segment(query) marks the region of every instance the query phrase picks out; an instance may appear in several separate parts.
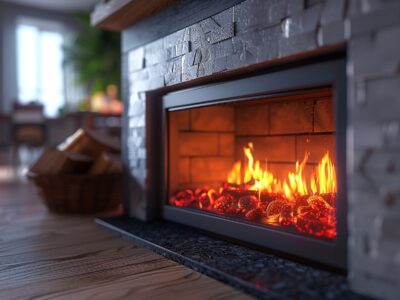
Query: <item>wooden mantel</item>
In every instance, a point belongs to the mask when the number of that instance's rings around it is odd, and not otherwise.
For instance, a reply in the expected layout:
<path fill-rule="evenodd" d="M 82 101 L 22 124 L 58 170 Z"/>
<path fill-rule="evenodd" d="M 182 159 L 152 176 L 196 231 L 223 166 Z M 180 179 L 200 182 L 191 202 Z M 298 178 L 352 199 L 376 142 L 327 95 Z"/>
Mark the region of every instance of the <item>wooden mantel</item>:
<path fill-rule="evenodd" d="M 91 15 L 91 22 L 93 26 L 107 30 L 116 31 L 120 31 L 148 17 L 177 2 L 177 0 L 104 0 L 97 4 Z"/>

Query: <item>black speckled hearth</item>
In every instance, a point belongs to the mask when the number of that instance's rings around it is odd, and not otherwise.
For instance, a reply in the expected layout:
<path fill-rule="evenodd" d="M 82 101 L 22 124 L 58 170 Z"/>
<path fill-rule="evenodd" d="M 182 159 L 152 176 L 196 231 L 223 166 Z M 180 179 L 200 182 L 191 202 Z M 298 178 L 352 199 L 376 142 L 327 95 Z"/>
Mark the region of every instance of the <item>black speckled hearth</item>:
<path fill-rule="evenodd" d="M 112 218 L 104 218 L 95 220 L 98 224 L 119 233 L 122 237 L 132 241 L 136 244 L 146 247 L 168 258 L 234 287 L 258 298 L 267 299 L 367 299 L 350 291 L 345 277 L 341 275 L 298 263 L 208 236 L 203 233 L 188 227 L 170 222 L 142 222 L 126 217 L 116 217 Z"/>

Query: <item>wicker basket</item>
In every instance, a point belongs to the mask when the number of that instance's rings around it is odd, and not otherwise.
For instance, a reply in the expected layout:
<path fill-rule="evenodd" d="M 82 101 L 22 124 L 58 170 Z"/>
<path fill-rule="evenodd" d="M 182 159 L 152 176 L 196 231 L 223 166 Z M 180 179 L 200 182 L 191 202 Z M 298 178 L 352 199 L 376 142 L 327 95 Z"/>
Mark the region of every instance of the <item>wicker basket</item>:
<path fill-rule="evenodd" d="M 29 173 L 28 178 L 32 180 L 38 188 L 41 196 L 48 208 L 52 211 L 58 213 L 89 213 L 105 211 L 115 208 L 121 203 L 122 193 L 122 174 L 82 175 L 42 175 L 33 173 Z"/>

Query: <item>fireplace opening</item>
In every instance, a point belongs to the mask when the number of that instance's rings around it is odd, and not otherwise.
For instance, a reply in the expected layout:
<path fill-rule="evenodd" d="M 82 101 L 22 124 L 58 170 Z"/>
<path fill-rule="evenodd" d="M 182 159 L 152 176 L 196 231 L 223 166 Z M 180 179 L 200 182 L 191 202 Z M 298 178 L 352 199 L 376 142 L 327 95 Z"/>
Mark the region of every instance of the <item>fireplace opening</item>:
<path fill-rule="evenodd" d="M 322 62 L 292 67 L 278 71 L 174 92 L 162 96 L 163 152 L 163 196 L 162 215 L 164 219 L 195 227 L 231 239 L 346 270 L 347 211 L 345 166 L 346 162 L 346 83 L 344 59 L 331 59 Z"/>
<path fill-rule="evenodd" d="M 335 131 L 332 92 L 329 88 L 305 92 L 288 94 L 250 101 L 245 99 L 231 104 L 216 105 L 172 111 L 168 113 L 169 126 L 170 146 L 178 150 L 177 164 L 170 169 L 178 168 L 178 172 L 172 172 L 169 189 L 169 204 L 173 206 L 194 209 L 269 226 L 279 229 L 329 240 L 336 238 L 336 198 Z"/>

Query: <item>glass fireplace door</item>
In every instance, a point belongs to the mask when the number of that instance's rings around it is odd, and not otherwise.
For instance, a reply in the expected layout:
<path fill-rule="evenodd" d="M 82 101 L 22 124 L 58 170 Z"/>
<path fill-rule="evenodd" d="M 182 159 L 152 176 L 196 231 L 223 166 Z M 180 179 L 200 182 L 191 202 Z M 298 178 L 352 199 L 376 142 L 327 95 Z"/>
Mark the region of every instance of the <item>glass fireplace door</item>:
<path fill-rule="evenodd" d="M 171 168 L 178 171 L 170 172 L 169 205 L 198 210 L 284 230 L 328 240 L 336 238 L 336 218 L 335 203 L 336 199 L 335 130 L 332 92 L 329 88 L 254 100 L 243 100 L 230 104 L 214 105 L 168 112 L 170 144 L 175 163 Z"/>
<path fill-rule="evenodd" d="M 345 60 L 338 59 L 281 70 L 277 72 L 174 92 L 163 96 L 163 149 L 164 153 L 163 218 L 248 243 L 341 268 L 346 268 L 347 214 L 345 165 L 346 161 L 346 93 Z"/>

